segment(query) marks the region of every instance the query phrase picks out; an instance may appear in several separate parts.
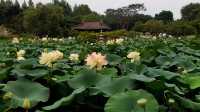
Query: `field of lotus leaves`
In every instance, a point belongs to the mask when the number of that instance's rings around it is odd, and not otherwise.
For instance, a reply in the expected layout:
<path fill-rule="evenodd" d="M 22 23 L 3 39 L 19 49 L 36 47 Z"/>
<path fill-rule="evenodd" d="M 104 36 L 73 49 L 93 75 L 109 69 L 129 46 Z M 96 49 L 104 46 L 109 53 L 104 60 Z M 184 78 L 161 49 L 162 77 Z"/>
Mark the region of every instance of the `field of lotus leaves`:
<path fill-rule="evenodd" d="M 0 39 L 0 112 L 200 112 L 200 38 L 196 37 L 190 38 L 183 37 L 181 38 L 153 38 L 135 37 L 133 38 L 126 38 L 106 41 L 88 42 L 79 41 L 77 38 L 59 39 L 55 38 L 51 39 L 46 38 L 38 39 L 15 38 L 11 39 Z"/>

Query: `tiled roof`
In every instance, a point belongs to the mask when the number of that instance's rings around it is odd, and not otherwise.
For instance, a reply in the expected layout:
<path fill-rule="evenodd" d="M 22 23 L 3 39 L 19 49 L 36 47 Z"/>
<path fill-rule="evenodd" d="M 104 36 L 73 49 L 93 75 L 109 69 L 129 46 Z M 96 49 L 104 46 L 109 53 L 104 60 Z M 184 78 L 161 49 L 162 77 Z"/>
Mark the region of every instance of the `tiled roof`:
<path fill-rule="evenodd" d="M 73 28 L 73 29 L 78 30 L 100 30 L 100 29 L 104 30 L 108 30 L 111 28 L 105 24 L 104 23 L 99 21 L 94 21 L 96 22 L 83 22 L 80 24 L 74 27 Z"/>

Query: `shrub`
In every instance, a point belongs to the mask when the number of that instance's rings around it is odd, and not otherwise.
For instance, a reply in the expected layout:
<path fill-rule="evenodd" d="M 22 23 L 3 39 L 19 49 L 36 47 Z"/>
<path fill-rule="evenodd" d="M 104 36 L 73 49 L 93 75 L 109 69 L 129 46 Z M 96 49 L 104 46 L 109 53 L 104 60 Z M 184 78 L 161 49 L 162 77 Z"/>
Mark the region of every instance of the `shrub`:
<path fill-rule="evenodd" d="M 136 23 L 134 29 L 135 31 L 144 32 L 150 32 L 152 34 L 158 34 L 164 32 L 165 27 L 162 21 L 156 20 L 150 20 L 145 23 L 144 24 L 140 23 Z"/>
<path fill-rule="evenodd" d="M 168 24 L 168 26 L 166 28 L 166 32 L 171 35 L 180 36 L 191 35 L 196 34 L 197 31 L 196 30 L 193 26 L 188 23 L 181 21 L 178 21 L 174 22 L 170 24 Z"/>
<path fill-rule="evenodd" d="M 117 31 L 104 32 L 100 33 L 102 32 L 79 32 L 78 37 L 77 37 L 79 41 L 83 41 L 83 42 L 87 41 L 94 42 L 99 39 L 100 39 L 100 38 L 102 34 L 103 39 L 106 40 L 115 38 L 119 38 L 123 37 L 128 36 L 128 31 L 124 30 L 115 30 Z"/>

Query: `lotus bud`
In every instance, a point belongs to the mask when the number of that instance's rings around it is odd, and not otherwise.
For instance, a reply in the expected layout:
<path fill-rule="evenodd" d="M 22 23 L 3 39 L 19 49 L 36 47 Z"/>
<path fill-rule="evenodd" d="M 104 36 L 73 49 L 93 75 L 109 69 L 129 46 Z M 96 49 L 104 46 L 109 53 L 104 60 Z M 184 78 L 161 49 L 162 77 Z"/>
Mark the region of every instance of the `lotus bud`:
<path fill-rule="evenodd" d="M 138 100 L 137 99 L 137 103 L 140 107 L 144 108 L 147 102 L 147 99 L 143 98 L 142 98 Z"/>
<path fill-rule="evenodd" d="M 183 70 L 182 72 L 183 74 L 187 74 L 189 72 L 187 70 Z"/>
<path fill-rule="evenodd" d="M 57 81 L 59 79 L 52 77 L 54 78 L 50 78 L 54 81 Z"/>
<path fill-rule="evenodd" d="M 3 99 L 3 100 L 7 100 L 12 98 L 13 97 L 13 93 L 12 92 L 8 92 L 4 94 Z"/>
<path fill-rule="evenodd" d="M 169 98 L 168 102 L 171 104 L 175 103 L 175 100 L 171 98 Z"/>
<path fill-rule="evenodd" d="M 6 64 L 4 63 L 0 63 L 0 68 L 6 67 Z"/>
<path fill-rule="evenodd" d="M 42 51 L 47 52 L 48 52 L 48 49 L 46 48 Z"/>
<path fill-rule="evenodd" d="M 31 105 L 30 101 L 27 97 L 25 98 L 24 99 L 23 104 L 23 108 L 27 110 L 30 109 Z"/>
<path fill-rule="evenodd" d="M 77 54 L 73 53 L 75 54 L 70 54 L 69 59 L 72 61 L 78 61 L 79 59 L 79 54 Z"/>

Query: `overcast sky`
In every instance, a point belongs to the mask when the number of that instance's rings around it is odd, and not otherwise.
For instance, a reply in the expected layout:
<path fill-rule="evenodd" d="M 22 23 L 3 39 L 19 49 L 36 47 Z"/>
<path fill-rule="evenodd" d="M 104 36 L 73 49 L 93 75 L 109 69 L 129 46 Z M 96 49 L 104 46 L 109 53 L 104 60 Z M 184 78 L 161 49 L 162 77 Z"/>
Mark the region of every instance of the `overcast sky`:
<path fill-rule="evenodd" d="M 129 5 L 129 4 L 136 3 L 144 3 L 147 10 L 145 13 L 145 14 L 149 14 L 154 16 L 154 15 L 162 10 L 169 10 L 173 12 L 176 19 L 181 17 L 180 10 L 183 6 L 192 2 L 195 3 L 199 2 L 200 4 L 200 0 L 66 0 L 73 6 L 75 4 L 88 4 L 92 10 L 96 11 L 102 14 L 104 13 L 106 9 L 111 8 L 116 8 Z M 37 3 L 40 2 L 44 3 L 51 2 L 51 0 L 32 0 Z M 19 0 L 21 2 L 25 0 Z"/>

